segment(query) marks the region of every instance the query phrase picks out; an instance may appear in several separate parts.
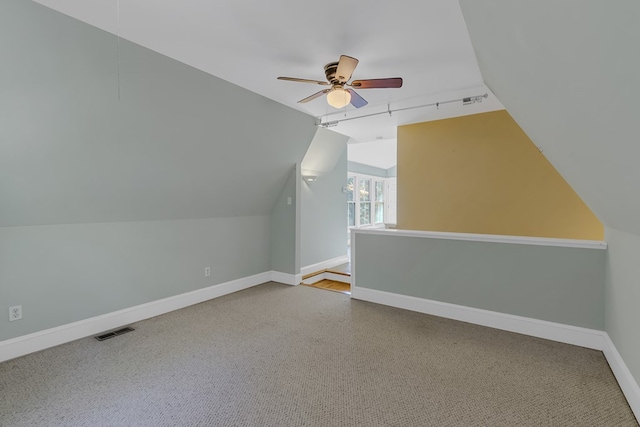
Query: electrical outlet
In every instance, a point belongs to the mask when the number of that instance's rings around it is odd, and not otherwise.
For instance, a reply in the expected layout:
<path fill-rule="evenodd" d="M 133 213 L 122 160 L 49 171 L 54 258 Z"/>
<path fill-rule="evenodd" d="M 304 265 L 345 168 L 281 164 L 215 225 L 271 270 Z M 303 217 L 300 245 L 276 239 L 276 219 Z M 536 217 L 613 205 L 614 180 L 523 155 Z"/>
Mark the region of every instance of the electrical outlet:
<path fill-rule="evenodd" d="M 211 276 L 211 268 L 209 267 L 205 267 L 205 277 L 207 277 Z"/>
<path fill-rule="evenodd" d="M 17 306 L 13 306 L 9 308 L 9 321 L 21 320 L 22 316 L 22 307 L 23 306 L 19 305 Z"/>

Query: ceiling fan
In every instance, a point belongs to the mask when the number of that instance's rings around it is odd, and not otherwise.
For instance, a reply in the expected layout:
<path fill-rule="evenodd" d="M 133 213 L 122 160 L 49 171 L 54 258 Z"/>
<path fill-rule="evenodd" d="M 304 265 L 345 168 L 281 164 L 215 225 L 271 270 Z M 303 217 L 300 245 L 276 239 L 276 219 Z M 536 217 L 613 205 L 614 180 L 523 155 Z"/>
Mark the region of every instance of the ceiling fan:
<path fill-rule="evenodd" d="M 361 89 L 380 88 L 398 88 L 402 87 L 403 81 L 401 77 L 389 78 L 358 80 L 348 83 L 359 61 L 355 58 L 341 54 L 339 62 L 332 62 L 325 65 L 324 69 L 327 82 L 323 81 L 288 77 L 277 77 L 282 80 L 331 86 L 331 88 L 324 89 L 297 102 L 300 103 L 306 103 L 326 94 L 328 104 L 336 108 L 342 108 L 350 103 L 356 108 L 361 108 L 369 103 L 351 88 L 345 89 L 345 86 Z"/>

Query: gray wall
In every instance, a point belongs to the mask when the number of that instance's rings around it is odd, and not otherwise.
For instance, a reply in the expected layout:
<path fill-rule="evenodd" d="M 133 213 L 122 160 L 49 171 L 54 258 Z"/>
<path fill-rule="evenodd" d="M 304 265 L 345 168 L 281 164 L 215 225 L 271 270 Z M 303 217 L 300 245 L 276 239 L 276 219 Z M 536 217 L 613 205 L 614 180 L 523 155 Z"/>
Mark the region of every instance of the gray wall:
<path fill-rule="evenodd" d="M 387 170 L 369 165 L 367 165 L 351 161 L 349 161 L 347 166 L 348 172 L 358 173 L 368 175 L 380 177 L 387 177 Z"/>
<path fill-rule="evenodd" d="M 29 1 L 3 0 L 0 6 L 0 160 L 0 314 L 0 340 L 13 337 L 184 292 L 270 270 L 270 214 L 295 164 L 300 162 L 315 132 L 315 119 L 122 39 L 120 69 L 121 97 L 118 101 L 116 37 Z M 22 304 L 24 319 L 8 323 L 7 306 Z M 204 266 L 212 267 L 212 277 L 204 279 Z"/>
<path fill-rule="evenodd" d="M 296 191 L 296 177 L 299 173 L 295 166 L 291 171 L 290 175 L 285 185 L 272 210 L 270 225 L 270 239 L 271 269 L 279 272 L 291 274 L 297 274 L 296 267 L 296 253 L 297 249 L 296 242 L 296 204 L 299 203 Z M 287 204 L 290 197 L 291 204 Z"/>
<path fill-rule="evenodd" d="M 397 166 L 394 166 L 388 169 L 384 169 L 351 161 L 348 161 L 348 167 L 347 165 L 348 172 L 356 173 L 386 178 L 389 177 L 397 177 Z"/>
<path fill-rule="evenodd" d="M 392 235 L 386 236 L 357 233 L 354 252 L 356 285 L 361 287 L 554 322 L 600 330 L 604 330 L 604 280 L 606 250 L 463 241 Z"/>
<path fill-rule="evenodd" d="M 308 184 L 303 181 L 301 185 L 301 220 L 300 267 L 304 267 L 338 257 L 347 255 L 347 213 L 346 194 L 341 190 L 347 184 L 347 160 L 346 137 L 342 154 L 337 162 L 333 171 L 321 174 L 315 182 Z"/>
<path fill-rule="evenodd" d="M 639 260 L 640 248 L 640 236 L 606 227 L 605 236 L 609 246 L 606 279 L 606 292 L 605 325 L 608 333 L 635 379 L 640 379 L 640 341 L 638 337 L 638 327 L 640 320 L 638 313 L 638 305 L 640 301 L 640 264 Z"/>
<path fill-rule="evenodd" d="M 594 0 L 539 1 L 533 2 L 502 0 L 461 0 L 461 6 L 484 80 L 522 128 L 604 224 L 609 245 L 606 317 L 606 329 L 636 380 L 640 382 L 640 348 L 634 326 L 640 324 L 640 272 L 637 259 L 640 231 L 640 199 L 637 194 L 640 183 L 640 170 L 637 165 L 640 154 L 640 129 L 637 124 L 640 89 L 640 57 L 637 53 L 640 42 L 640 27 L 636 22 L 640 12 L 640 2 L 633 0 L 618 0 L 615 4 Z"/>
<path fill-rule="evenodd" d="M 23 308 L 23 320 L 8 323 L 7 316 L 0 316 L 0 340 L 3 340 L 201 288 L 235 279 L 269 271 L 269 216 L 160 221 L 99 223 L 43 226 L 0 227 L 0 294 L 4 313 L 8 306 L 21 304 Z M 204 277 L 205 266 L 211 267 L 211 277 Z"/>
<path fill-rule="evenodd" d="M 121 100 L 117 96 L 116 40 L 114 36 L 34 3 L 14 0 L 0 2 L 0 52 L 3 62 L 0 72 L 1 91 L 0 104 L 0 190 L 3 202 L 0 206 L 0 226 L 268 215 L 290 172 L 291 165 L 301 160 L 316 130 L 313 118 L 129 42 L 121 41 Z"/>

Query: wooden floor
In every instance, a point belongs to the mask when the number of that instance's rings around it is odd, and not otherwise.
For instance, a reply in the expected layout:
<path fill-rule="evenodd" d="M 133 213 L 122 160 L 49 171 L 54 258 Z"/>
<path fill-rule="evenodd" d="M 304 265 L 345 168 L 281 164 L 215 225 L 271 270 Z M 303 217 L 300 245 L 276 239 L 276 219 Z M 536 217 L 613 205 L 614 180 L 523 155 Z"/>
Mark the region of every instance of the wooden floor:
<path fill-rule="evenodd" d="M 326 279 L 309 285 L 304 285 L 307 286 L 314 287 L 331 291 L 344 293 L 346 294 L 350 294 L 350 284 Z"/>

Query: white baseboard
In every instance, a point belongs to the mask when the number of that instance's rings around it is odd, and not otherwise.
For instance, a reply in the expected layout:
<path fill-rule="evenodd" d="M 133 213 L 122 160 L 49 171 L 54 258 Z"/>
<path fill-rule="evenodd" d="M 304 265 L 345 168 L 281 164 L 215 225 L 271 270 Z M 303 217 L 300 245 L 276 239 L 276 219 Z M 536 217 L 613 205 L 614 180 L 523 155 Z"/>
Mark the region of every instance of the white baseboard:
<path fill-rule="evenodd" d="M 299 285 L 302 281 L 302 274 L 297 274 L 297 275 L 286 273 L 275 271 L 270 271 L 270 280 L 276 282 L 291 285 Z"/>
<path fill-rule="evenodd" d="M 325 279 L 325 274 L 324 272 L 306 278 L 302 280 L 302 283 L 306 285 L 311 285 L 316 283 Z"/>
<path fill-rule="evenodd" d="M 302 283 L 310 285 L 326 279 L 347 283 L 350 283 L 351 280 L 349 276 L 345 276 L 325 271 L 326 270 L 336 266 L 350 262 L 348 255 L 338 257 L 301 268 L 301 277 L 321 271 L 323 272 L 302 280 Z"/>
<path fill-rule="evenodd" d="M 266 272 L 255 275 L 219 284 L 178 295 L 120 310 L 110 313 L 56 327 L 0 342 L 0 362 L 4 361 L 89 336 L 120 327 L 225 295 L 255 286 L 272 280 L 272 272 Z"/>
<path fill-rule="evenodd" d="M 345 253 L 345 255 L 331 259 L 307 266 L 301 268 L 301 275 L 303 276 L 334 267 L 338 265 L 344 264 L 349 262 L 349 258 Z"/>
<path fill-rule="evenodd" d="M 352 298 L 405 309 L 499 329 L 589 348 L 603 351 L 604 345 L 604 332 L 595 330 L 496 312 L 453 304 L 358 287 L 352 287 Z"/>
<path fill-rule="evenodd" d="M 321 273 L 320 273 L 302 280 L 302 284 L 310 285 L 314 284 L 322 280 L 329 280 L 351 284 L 351 278 L 352 277 L 326 271 Z"/>
<path fill-rule="evenodd" d="M 640 387 L 633 376 L 607 333 L 604 333 L 604 347 L 603 352 L 611 369 L 637 420 L 640 420 Z"/>
<path fill-rule="evenodd" d="M 348 276 L 340 274 L 329 272 L 325 272 L 324 275 L 325 279 L 336 281 L 344 283 L 351 283 L 351 276 Z"/>

